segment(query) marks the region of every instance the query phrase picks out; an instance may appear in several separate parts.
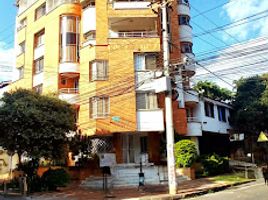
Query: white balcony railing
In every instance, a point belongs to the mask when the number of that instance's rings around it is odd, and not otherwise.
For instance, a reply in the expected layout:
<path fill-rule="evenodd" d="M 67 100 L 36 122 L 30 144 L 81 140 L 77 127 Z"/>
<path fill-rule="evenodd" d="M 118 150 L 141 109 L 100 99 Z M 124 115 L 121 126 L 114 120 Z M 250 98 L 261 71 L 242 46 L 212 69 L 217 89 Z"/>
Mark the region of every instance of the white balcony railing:
<path fill-rule="evenodd" d="M 110 37 L 113 38 L 150 38 L 159 37 L 156 31 L 147 31 L 143 32 L 114 32 L 110 34 Z"/>
<path fill-rule="evenodd" d="M 59 91 L 60 94 L 75 94 L 79 93 L 79 88 L 61 88 Z"/>

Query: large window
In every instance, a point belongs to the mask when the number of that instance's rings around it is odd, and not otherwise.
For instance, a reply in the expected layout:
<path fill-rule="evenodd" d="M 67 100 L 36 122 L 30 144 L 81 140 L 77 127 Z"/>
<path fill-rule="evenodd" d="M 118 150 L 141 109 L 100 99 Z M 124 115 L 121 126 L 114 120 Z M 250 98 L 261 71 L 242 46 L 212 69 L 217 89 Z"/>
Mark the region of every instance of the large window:
<path fill-rule="evenodd" d="M 79 62 L 79 18 L 75 16 L 62 16 L 61 19 L 61 62 Z"/>
<path fill-rule="evenodd" d="M 221 106 L 217 106 L 218 113 L 218 117 L 219 121 L 226 122 L 226 112 L 225 107 Z"/>
<path fill-rule="evenodd" d="M 193 52 L 192 49 L 192 43 L 188 42 L 182 42 L 181 45 L 181 53 L 192 53 Z"/>
<path fill-rule="evenodd" d="M 190 25 L 190 17 L 187 15 L 179 15 L 178 17 L 179 21 L 179 25 Z"/>
<path fill-rule="evenodd" d="M 107 80 L 108 78 L 108 61 L 106 60 L 97 60 L 95 61 L 91 63 L 90 64 L 90 69 L 89 67 L 90 74 L 89 72 L 90 76 L 89 78 L 91 81 L 100 80 Z"/>
<path fill-rule="evenodd" d="M 34 61 L 34 74 L 37 74 L 43 72 L 44 66 L 44 57 L 42 57 Z"/>
<path fill-rule="evenodd" d="M 208 117 L 214 118 L 214 104 L 210 102 L 205 102 L 204 105 L 205 111 L 205 115 Z"/>
<path fill-rule="evenodd" d="M 151 92 L 146 93 L 140 92 L 139 91 L 136 95 L 137 101 L 137 110 L 142 109 L 150 110 L 151 109 L 157 109 L 158 107 L 157 99 L 157 95 L 155 93 Z"/>
<path fill-rule="evenodd" d="M 43 4 L 35 10 L 35 20 L 36 20 L 40 18 L 46 14 L 46 3 Z"/>
<path fill-rule="evenodd" d="M 158 55 L 157 53 L 136 53 L 135 55 L 134 53 L 135 65 L 135 69 L 136 71 L 153 70 L 157 69 Z"/>
<path fill-rule="evenodd" d="M 105 96 L 100 96 L 102 97 L 94 97 L 90 98 L 89 102 L 90 108 L 90 117 L 93 118 L 100 118 L 107 117 L 109 114 L 109 97 Z"/>
<path fill-rule="evenodd" d="M 42 45 L 44 45 L 45 39 L 45 30 L 44 29 L 35 34 L 34 41 L 35 39 L 34 43 L 34 47 L 36 48 Z"/>

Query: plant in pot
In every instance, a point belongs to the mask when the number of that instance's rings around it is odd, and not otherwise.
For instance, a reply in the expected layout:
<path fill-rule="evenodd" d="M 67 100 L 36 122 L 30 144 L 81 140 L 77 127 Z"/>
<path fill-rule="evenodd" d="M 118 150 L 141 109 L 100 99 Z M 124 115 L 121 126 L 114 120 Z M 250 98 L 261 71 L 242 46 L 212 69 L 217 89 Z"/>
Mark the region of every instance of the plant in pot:
<path fill-rule="evenodd" d="M 193 167 L 192 169 L 192 167 L 196 160 L 198 155 L 195 143 L 194 142 L 190 140 L 184 139 L 185 140 L 181 140 L 175 144 L 174 149 L 176 166 L 177 168 L 176 172 L 179 174 L 181 174 L 190 178 L 191 179 L 195 179 L 195 172 Z"/>

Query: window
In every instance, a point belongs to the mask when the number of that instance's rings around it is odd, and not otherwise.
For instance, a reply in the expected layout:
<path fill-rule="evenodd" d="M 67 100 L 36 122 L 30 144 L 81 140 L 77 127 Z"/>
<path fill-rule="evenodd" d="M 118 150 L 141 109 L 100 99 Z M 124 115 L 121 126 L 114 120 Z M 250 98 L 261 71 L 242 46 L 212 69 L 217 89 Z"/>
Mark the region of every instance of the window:
<path fill-rule="evenodd" d="M 18 52 L 19 50 L 18 55 L 19 55 L 24 53 L 25 51 L 25 41 L 24 41 L 20 43 L 19 45 L 19 49 Z"/>
<path fill-rule="evenodd" d="M 67 83 L 67 79 L 61 79 L 61 85 L 66 85 Z"/>
<path fill-rule="evenodd" d="M 34 61 L 34 74 L 37 74 L 43 72 L 44 66 L 44 57 L 42 57 Z"/>
<path fill-rule="evenodd" d="M 44 45 L 45 31 L 44 29 L 39 32 L 35 34 L 34 41 L 35 39 L 34 43 L 34 47 L 36 48 L 42 45 Z"/>
<path fill-rule="evenodd" d="M 18 69 L 19 75 L 19 79 L 22 79 L 24 76 L 24 66 L 23 66 L 19 68 Z"/>
<path fill-rule="evenodd" d="M 214 118 L 214 104 L 209 102 L 205 102 L 204 107 L 205 105 L 205 115 L 208 117 Z"/>
<path fill-rule="evenodd" d="M 82 8 L 85 9 L 91 7 L 95 7 L 95 0 L 89 0 L 87 1 L 86 1 L 82 4 Z"/>
<path fill-rule="evenodd" d="M 151 70 L 155 70 L 157 69 L 158 55 L 157 53 L 136 53 L 138 54 L 134 54 L 134 56 L 135 62 L 134 60 L 135 70 L 138 71 Z"/>
<path fill-rule="evenodd" d="M 26 28 L 27 22 L 27 18 L 22 18 L 24 19 L 20 20 L 19 24 L 17 29 L 18 31 L 24 28 L 25 26 Z"/>
<path fill-rule="evenodd" d="M 92 62 L 90 65 L 90 79 L 91 81 L 100 80 L 107 80 L 108 76 L 108 61 L 104 60 L 99 60 Z"/>
<path fill-rule="evenodd" d="M 41 94 L 42 94 L 43 88 L 43 84 L 42 84 L 35 86 L 33 89 L 36 93 Z"/>
<path fill-rule="evenodd" d="M 189 25 L 190 27 L 190 17 L 186 15 L 179 15 L 178 17 L 179 21 L 179 25 Z"/>
<path fill-rule="evenodd" d="M 93 118 L 100 118 L 107 117 L 109 114 L 109 97 L 105 96 L 101 96 L 103 97 L 94 97 L 90 98 L 89 102 L 90 106 L 90 117 Z"/>
<path fill-rule="evenodd" d="M 150 110 L 151 109 L 157 109 L 158 107 L 157 99 L 157 95 L 156 94 L 151 92 L 146 93 L 142 93 L 138 92 L 136 96 L 137 100 L 137 110 L 142 109 Z"/>
<path fill-rule="evenodd" d="M 192 53 L 192 43 L 187 42 L 183 42 L 182 44 L 181 42 L 181 53 Z"/>
<path fill-rule="evenodd" d="M 80 21 L 79 17 L 75 16 L 62 16 L 61 19 L 61 33 L 60 37 L 61 43 L 61 55 L 60 59 L 62 63 L 65 62 L 79 62 L 79 37 L 80 39 L 79 32 L 79 21 Z"/>
<path fill-rule="evenodd" d="M 35 20 L 36 20 L 45 15 L 46 13 L 46 4 L 45 3 L 43 4 L 35 10 Z"/>
<path fill-rule="evenodd" d="M 148 147 L 147 143 L 148 145 L 148 140 L 147 136 L 142 136 L 144 137 L 140 137 L 140 145 L 141 153 L 143 154 L 148 152 Z"/>
<path fill-rule="evenodd" d="M 189 6 L 189 0 L 178 0 L 178 4 L 185 4 L 185 5 Z"/>
<path fill-rule="evenodd" d="M 91 40 L 95 40 L 96 38 L 96 31 L 94 30 L 95 31 L 90 31 L 86 33 L 83 34 L 84 40 L 86 41 Z"/>
<path fill-rule="evenodd" d="M 218 113 L 218 117 L 219 121 L 226 122 L 226 114 L 225 107 L 221 106 L 217 106 Z"/>

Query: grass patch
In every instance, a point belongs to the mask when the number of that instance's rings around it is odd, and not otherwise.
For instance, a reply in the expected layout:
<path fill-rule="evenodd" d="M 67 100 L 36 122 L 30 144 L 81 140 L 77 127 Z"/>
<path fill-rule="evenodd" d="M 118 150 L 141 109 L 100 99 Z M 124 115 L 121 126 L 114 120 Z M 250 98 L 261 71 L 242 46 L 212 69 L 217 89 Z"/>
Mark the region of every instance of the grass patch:
<path fill-rule="evenodd" d="M 216 182 L 226 183 L 227 184 L 231 184 L 242 183 L 253 179 L 248 179 L 244 177 L 244 173 L 231 173 L 233 174 L 229 174 L 219 175 L 214 177 L 210 177 L 209 180 Z"/>

